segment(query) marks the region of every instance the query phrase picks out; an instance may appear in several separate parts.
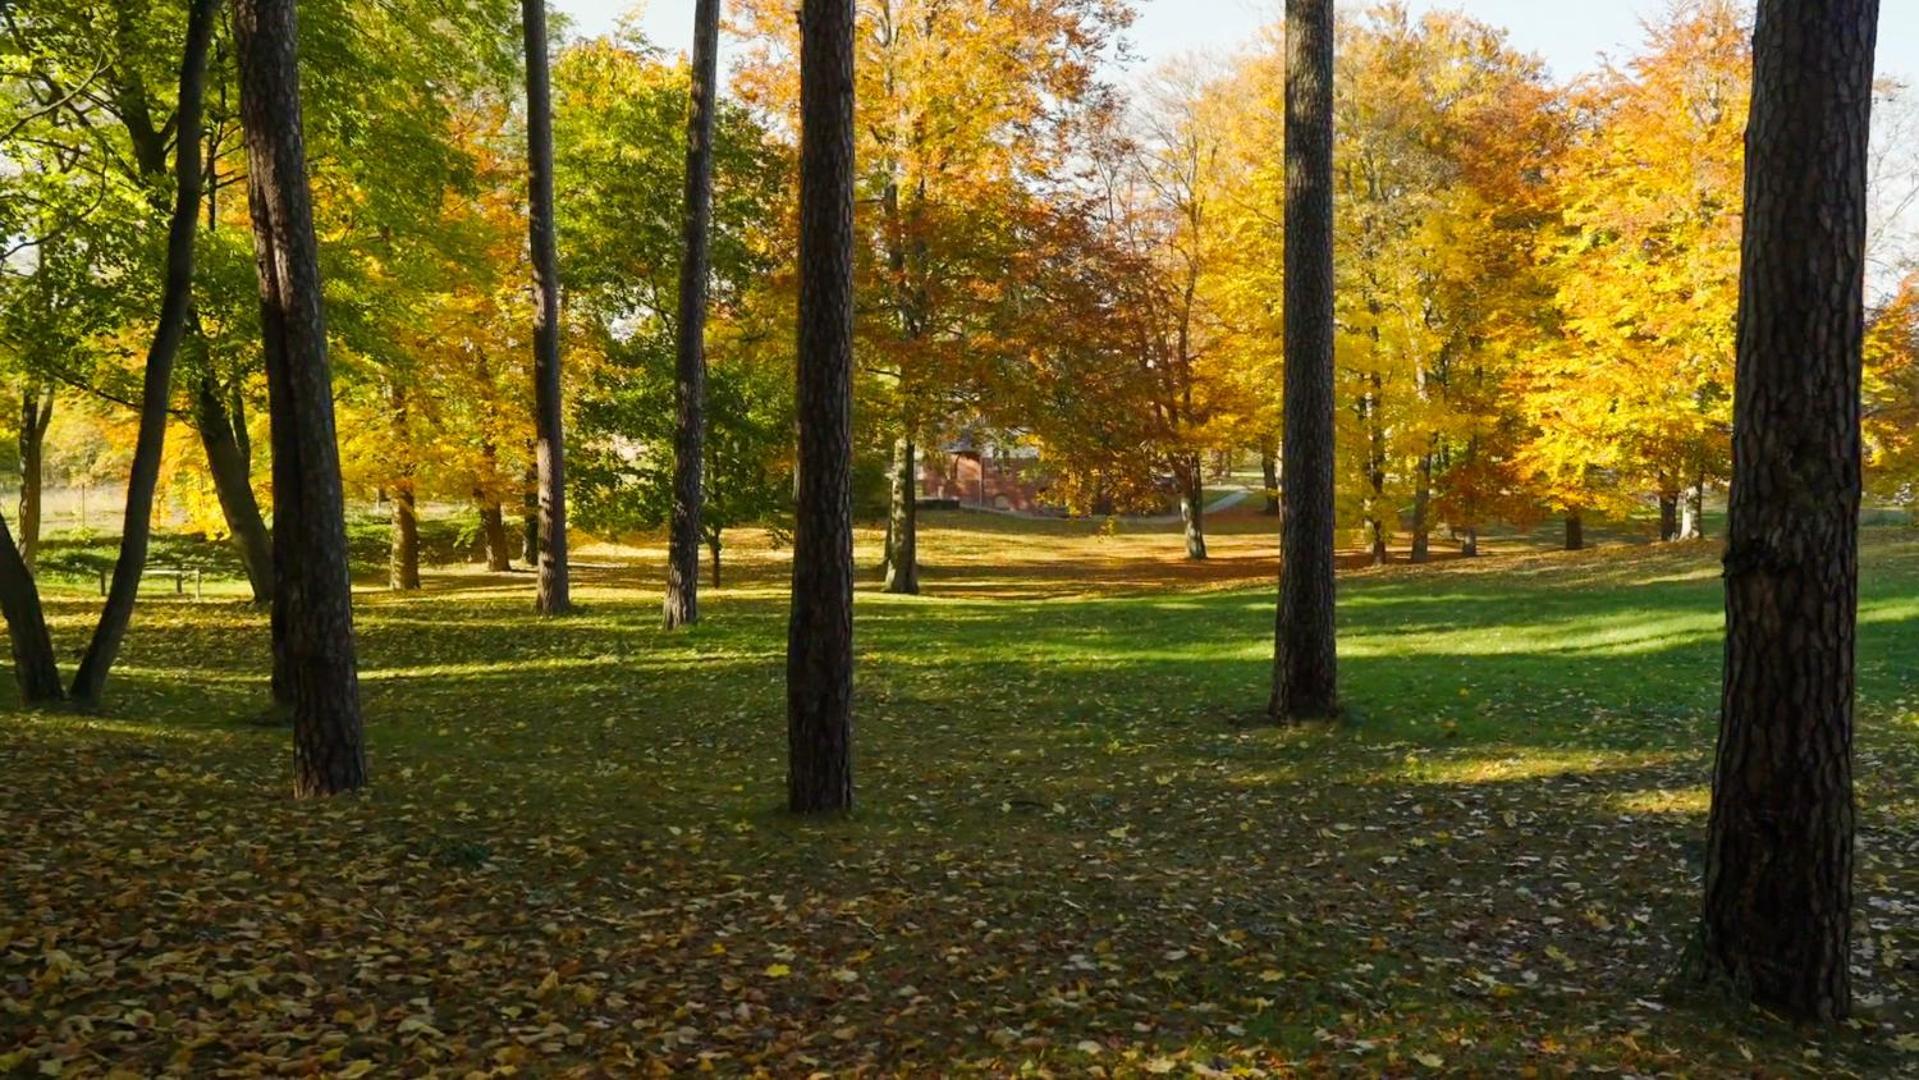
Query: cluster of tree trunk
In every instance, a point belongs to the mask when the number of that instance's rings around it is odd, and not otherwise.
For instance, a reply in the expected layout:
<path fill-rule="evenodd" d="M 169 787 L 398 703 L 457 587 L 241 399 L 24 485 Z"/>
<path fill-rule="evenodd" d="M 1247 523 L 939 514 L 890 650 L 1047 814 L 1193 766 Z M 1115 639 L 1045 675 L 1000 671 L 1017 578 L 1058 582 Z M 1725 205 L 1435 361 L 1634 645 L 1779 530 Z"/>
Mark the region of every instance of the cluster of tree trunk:
<path fill-rule="evenodd" d="M 1281 722 L 1330 717 L 1337 713 L 1334 607 L 1334 448 L 1333 112 L 1334 13 L 1332 0 L 1286 0 L 1284 314 L 1284 394 L 1281 447 L 1285 480 L 1282 549 L 1271 715 Z"/>

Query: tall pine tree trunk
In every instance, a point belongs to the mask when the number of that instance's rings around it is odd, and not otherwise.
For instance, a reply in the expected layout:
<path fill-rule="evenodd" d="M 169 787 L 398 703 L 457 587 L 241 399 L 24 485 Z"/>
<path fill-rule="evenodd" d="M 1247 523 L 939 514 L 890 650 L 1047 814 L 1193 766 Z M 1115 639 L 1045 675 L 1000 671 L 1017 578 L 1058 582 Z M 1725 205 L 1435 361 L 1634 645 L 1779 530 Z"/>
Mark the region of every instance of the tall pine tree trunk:
<path fill-rule="evenodd" d="M 201 120 L 206 66 L 218 5 L 216 0 L 194 0 L 189 10 L 186 42 L 180 67 L 175 162 L 175 199 L 169 228 L 161 306 L 145 365 L 139 421 L 128 484 L 120 547 L 103 609 L 90 644 L 76 671 L 70 697 L 83 706 L 96 706 L 132 616 L 150 542 L 153 502 L 162 461 L 172 386 L 172 371 L 186 328 L 192 288 L 199 201 L 202 193 Z"/>
<path fill-rule="evenodd" d="M 917 594 L 919 590 L 919 564 L 917 554 L 917 446 L 910 436 L 895 439 L 891 467 L 890 508 L 886 538 L 884 574 L 884 590 L 892 594 Z"/>
<path fill-rule="evenodd" d="M 251 484 L 250 450 L 242 440 L 244 418 L 228 409 L 210 375 L 198 381 L 194 394 L 194 425 L 199 434 L 218 501 L 249 582 L 254 604 L 268 603 L 273 593 L 271 539 Z"/>
<path fill-rule="evenodd" d="M 662 618 L 667 629 L 699 621 L 697 598 L 702 524 L 705 360 L 704 347 L 712 190 L 712 141 L 714 127 L 719 0 L 696 0 L 683 205 L 683 256 L 679 285 L 679 320 L 677 330 L 677 415 L 673 501 L 671 513 L 667 585 Z"/>
<path fill-rule="evenodd" d="M 275 495 L 274 562 L 278 679 L 294 722 L 296 796 L 326 795 L 359 788 L 367 781 L 351 602 L 351 588 L 317 243 L 313 227 L 299 95 L 295 0 L 233 0 L 233 23 L 240 76 L 241 110 L 249 161 L 249 205 L 254 230 L 271 424 Z"/>
<path fill-rule="evenodd" d="M 1748 139 L 1728 545 L 1725 557 L 1726 641 L 1720 729 L 1714 774 L 1700 943 L 1703 972 L 1770 1008 L 1798 1018 L 1830 1022 L 1848 1015 L 1854 825 L 1851 755 L 1861 457 L 1860 411 L 1867 161 L 1878 0 L 1760 0 L 1754 39 L 1755 68 Z"/>
<path fill-rule="evenodd" d="M 1334 23 L 1333 0 L 1286 0 L 1285 230 L 1284 235 L 1284 390 L 1282 446 L 1285 508 L 1282 520 L 1282 564 L 1277 615 L 1274 689 L 1268 711 L 1280 722 L 1335 715 L 1337 709 L 1334 574 L 1333 244 L 1333 107 Z"/>
<path fill-rule="evenodd" d="M 798 476 L 787 669 L 790 810 L 800 813 L 851 809 L 853 801 L 853 579 L 850 476 L 851 468 L 854 176 L 854 0 L 800 0 L 801 121 L 797 347 Z"/>
<path fill-rule="evenodd" d="M 51 388 L 30 386 L 23 392 L 18 447 L 22 483 L 18 509 L 20 534 L 18 551 L 25 566 L 31 571 L 39 544 L 43 511 L 45 437 L 52 417 L 55 395 Z"/>
<path fill-rule="evenodd" d="M 537 608 L 544 615 L 565 614 L 570 607 L 562 418 L 563 397 L 559 345 L 560 294 L 555 227 L 552 116 L 545 0 L 522 0 L 526 77 L 529 190 L 529 238 L 534 274 L 536 304 L 534 330 L 534 387 L 539 516 L 539 572 Z"/>

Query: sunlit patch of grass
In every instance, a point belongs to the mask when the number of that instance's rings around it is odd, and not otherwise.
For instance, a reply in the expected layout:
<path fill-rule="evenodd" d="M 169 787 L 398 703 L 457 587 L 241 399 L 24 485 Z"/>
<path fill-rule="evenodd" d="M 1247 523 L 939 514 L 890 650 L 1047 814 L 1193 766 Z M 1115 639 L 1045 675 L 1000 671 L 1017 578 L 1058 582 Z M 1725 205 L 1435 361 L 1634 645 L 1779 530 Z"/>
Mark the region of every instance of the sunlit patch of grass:
<path fill-rule="evenodd" d="M 1609 801 L 1621 812 L 1639 814 L 1671 814 L 1703 818 L 1710 807 L 1710 788 L 1704 784 L 1682 788 L 1629 792 L 1616 795 Z"/>

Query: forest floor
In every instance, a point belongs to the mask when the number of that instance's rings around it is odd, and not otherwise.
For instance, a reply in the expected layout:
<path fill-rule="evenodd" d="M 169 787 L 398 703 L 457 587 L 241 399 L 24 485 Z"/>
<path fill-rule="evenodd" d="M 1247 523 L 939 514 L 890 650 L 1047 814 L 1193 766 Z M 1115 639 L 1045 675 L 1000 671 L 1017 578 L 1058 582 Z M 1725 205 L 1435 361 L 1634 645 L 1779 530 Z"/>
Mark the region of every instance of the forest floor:
<path fill-rule="evenodd" d="M 1508 542 L 1483 559 L 1347 572 L 1341 587 L 1341 673 L 1348 723 L 1292 731 L 1265 726 L 1274 600 L 1271 521 L 1249 513 L 1216 523 L 1211 563 L 1183 563 L 1175 530 L 1109 532 L 1091 524 L 929 514 L 924 597 L 859 596 L 858 811 L 848 819 L 800 821 L 783 814 L 784 554 L 743 535 L 697 629 L 658 630 L 658 550 L 590 545 L 579 553 L 578 616 L 535 620 L 528 576 L 445 569 L 417 596 L 366 590 L 358 613 L 373 787 L 358 796 L 298 804 L 289 799 L 289 733 L 264 719 L 266 618 L 249 607 L 156 595 L 142 605 L 103 713 L 0 716 L 0 1069 L 32 1074 L 550 1075 L 640 1072 L 1164 1074 L 1758 1075 L 1919 1073 L 1919 532 L 1868 529 L 1860 610 L 1856 1021 L 1838 1030 L 1804 1030 L 1670 988 L 1695 916 L 1720 659 L 1717 551 L 1704 543 L 1555 554 Z M 70 654 L 97 600 L 77 590 L 53 597 L 56 641 Z"/>

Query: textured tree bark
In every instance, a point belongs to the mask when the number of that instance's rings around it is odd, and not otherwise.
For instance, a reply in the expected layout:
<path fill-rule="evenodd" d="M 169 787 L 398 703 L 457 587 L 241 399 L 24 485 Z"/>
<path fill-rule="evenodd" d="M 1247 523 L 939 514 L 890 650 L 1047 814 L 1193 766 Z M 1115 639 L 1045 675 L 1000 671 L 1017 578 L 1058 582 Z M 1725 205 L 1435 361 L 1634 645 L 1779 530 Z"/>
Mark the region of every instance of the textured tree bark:
<path fill-rule="evenodd" d="M 145 365 L 140 414 L 129 478 L 120 547 L 105 602 L 91 641 L 76 671 L 69 696 L 81 706 L 96 706 L 133 614 L 151 536 L 152 506 L 162 461 L 172 387 L 172 370 L 186 330 L 192 287 L 199 204 L 202 192 L 201 123 L 206 65 L 218 5 L 216 0 L 194 0 L 189 9 L 187 36 L 180 69 L 175 162 L 175 198 L 169 228 L 161 306 Z"/>
<path fill-rule="evenodd" d="M 534 338 L 535 454 L 539 511 L 537 610 L 546 615 L 565 614 L 570 608 L 567 523 L 565 502 L 562 373 L 559 351 L 560 285 L 558 274 L 554 208 L 552 116 L 545 0 L 522 0 L 526 77 L 529 184 L 529 240 L 534 272 L 535 311 Z"/>
<path fill-rule="evenodd" d="M 487 569 L 492 572 L 507 572 L 512 568 L 503 511 L 500 500 L 490 497 L 484 490 L 474 492 L 476 501 L 485 551 Z"/>
<path fill-rule="evenodd" d="M 1564 520 L 1564 551 L 1579 551 L 1584 549 L 1585 545 L 1583 529 L 1583 514 L 1578 510 L 1573 510 L 1566 513 Z"/>
<path fill-rule="evenodd" d="M 798 483 L 787 665 L 790 810 L 800 813 L 849 810 L 853 803 L 853 674 L 851 472 L 854 174 L 854 0 L 802 0 L 800 12 L 801 126 L 797 338 Z"/>
<path fill-rule="evenodd" d="M 1410 561 L 1417 564 L 1430 562 L 1430 537 L 1431 527 L 1430 514 L 1433 456 L 1429 452 L 1420 458 L 1417 471 L 1413 515 Z"/>
<path fill-rule="evenodd" d="M 233 23 L 249 169 L 249 205 L 255 237 L 272 436 L 275 505 L 274 552 L 278 679 L 293 717 L 296 797 L 333 794 L 364 786 L 366 773 L 343 506 L 317 245 L 313 227 L 299 97 L 295 0 L 233 0 Z"/>
<path fill-rule="evenodd" d="M 1660 538 L 1662 542 L 1673 542 L 1680 538 L 1679 506 L 1680 500 L 1678 491 L 1660 493 L 1658 497 L 1660 516 Z"/>
<path fill-rule="evenodd" d="M 1861 458 L 1860 411 L 1867 161 L 1878 0 L 1760 0 L 1754 40 L 1755 65 L 1748 142 L 1725 595 L 1727 619 L 1722 705 L 1709 828 L 1700 945 L 1701 974 L 1765 1006 L 1799 1018 L 1828 1022 L 1848 1015 L 1853 855 L 1852 724 Z"/>
<path fill-rule="evenodd" d="M 886 538 L 884 569 L 884 590 L 891 594 L 918 594 L 920 590 L 917 551 L 917 455 L 914 440 L 905 436 L 895 439 L 891 468 L 890 510 Z"/>
<path fill-rule="evenodd" d="M 1264 504 L 1262 512 L 1268 516 L 1278 516 L 1280 512 L 1280 484 L 1277 440 L 1270 438 L 1263 440 L 1260 448 L 1262 472 L 1264 484 Z"/>
<path fill-rule="evenodd" d="M 710 553 L 711 577 L 711 586 L 717 590 L 722 584 L 722 544 L 719 534 L 712 534 L 708 541 L 708 548 Z"/>
<path fill-rule="evenodd" d="M 18 519 L 20 527 L 19 552 L 24 565 L 31 571 L 38 546 L 41 528 L 44 481 L 44 454 L 45 436 L 52 417 L 55 395 L 51 388 L 30 386 L 23 392 L 21 420 L 18 441 L 22 485 L 18 508 Z"/>
<path fill-rule="evenodd" d="M 273 592 L 271 538 L 251 485 L 251 456 L 238 434 L 245 426 L 223 403 L 218 389 L 209 377 L 200 379 L 194 393 L 194 426 L 199 433 L 218 501 L 249 582 L 255 605 L 269 602 Z"/>
<path fill-rule="evenodd" d="M 702 524 L 705 358 L 704 349 L 712 189 L 712 144 L 716 99 L 716 60 L 720 0 L 696 0 L 683 205 L 683 257 L 679 285 L 679 318 L 677 330 L 677 414 L 673 503 L 670 523 L 667 585 L 663 608 L 664 625 L 669 629 L 699 621 L 697 600 Z"/>
<path fill-rule="evenodd" d="M 0 611 L 6 621 L 18 688 L 23 705 L 31 707 L 57 703 L 64 699 L 64 689 L 36 584 L 4 520 L 0 517 Z"/>
<path fill-rule="evenodd" d="M 1274 687 L 1268 711 L 1282 722 L 1337 714 L 1334 570 L 1333 249 L 1333 0 L 1286 0 L 1286 66 L 1284 290 L 1284 394 L 1282 443 L 1285 507 L 1282 522 L 1282 562 L 1277 615 Z"/>

